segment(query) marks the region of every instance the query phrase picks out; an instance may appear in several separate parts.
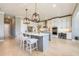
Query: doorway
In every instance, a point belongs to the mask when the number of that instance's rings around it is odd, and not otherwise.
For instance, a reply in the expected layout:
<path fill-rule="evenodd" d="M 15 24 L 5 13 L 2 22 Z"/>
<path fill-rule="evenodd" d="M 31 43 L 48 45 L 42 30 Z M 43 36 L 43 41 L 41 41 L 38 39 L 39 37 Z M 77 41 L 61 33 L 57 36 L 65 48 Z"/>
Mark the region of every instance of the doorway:
<path fill-rule="evenodd" d="M 5 39 L 14 37 L 15 35 L 15 25 L 14 18 L 10 16 L 5 16 L 4 21 L 4 37 Z"/>

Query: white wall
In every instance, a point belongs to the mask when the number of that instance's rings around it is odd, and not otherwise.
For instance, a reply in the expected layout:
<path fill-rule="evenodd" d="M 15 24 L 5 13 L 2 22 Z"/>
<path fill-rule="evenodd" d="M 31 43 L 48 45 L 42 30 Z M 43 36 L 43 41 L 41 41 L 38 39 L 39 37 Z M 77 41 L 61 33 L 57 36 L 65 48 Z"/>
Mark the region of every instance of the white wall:
<path fill-rule="evenodd" d="M 73 39 L 76 37 L 74 36 L 78 36 L 79 38 L 79 4 L 78 4 L 76 9 L 72 17 L 72 35 Z"/>
<path fill-rule="evenodd" d="M 23 17 L 21 20 L 21 31 L 23 34 L 26 30 L 27 32 L 27 24 L 23 24 Z"/>
<path fill-rule="evenodd" d="M 15 17 L 15 28 L 16 36 L 20 34 L 21 32 L 21 18 L 19 17 Z"/>

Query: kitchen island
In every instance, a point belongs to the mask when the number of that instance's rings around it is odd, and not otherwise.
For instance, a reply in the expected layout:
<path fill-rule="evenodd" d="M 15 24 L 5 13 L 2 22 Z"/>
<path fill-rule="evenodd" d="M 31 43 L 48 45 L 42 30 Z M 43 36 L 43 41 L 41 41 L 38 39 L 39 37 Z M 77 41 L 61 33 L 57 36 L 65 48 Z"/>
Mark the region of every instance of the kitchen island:
<path fill-rule="evenodd" d="M 43 33 L 25 33 L 25 35 L 30 37 L 33 38 L 38 39 L 38 50 L 40 51 L 44 51 L 48 49 L 49 36 L 49 34 Z"/>

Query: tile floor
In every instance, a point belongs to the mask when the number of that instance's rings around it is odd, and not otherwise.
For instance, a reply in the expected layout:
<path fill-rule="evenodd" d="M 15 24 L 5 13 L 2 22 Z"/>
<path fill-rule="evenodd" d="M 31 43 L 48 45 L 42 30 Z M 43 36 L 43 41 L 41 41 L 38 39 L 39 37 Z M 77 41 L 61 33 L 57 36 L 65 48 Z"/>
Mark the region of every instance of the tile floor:
<path fill-rule="evenodd" d="M 78 40 L 76 41 L 68 40 L 62 39 L 52 38 L 52 41 L 49 42 L 49 47 L 47 51 L 43 53 L 43 52 L 38 51 L 34 51 L 32 52 L 32 56 L 78 56 L 79 54 L 79 41 Z M 15 40 L 13 39 L 7 38 L 9 39 L 6 39 L 2 42 L 0 42 L 0 56 L 29 56 L 29 55 L 28 51 L 26 51 L 20 48 L 17 44 Z"/>

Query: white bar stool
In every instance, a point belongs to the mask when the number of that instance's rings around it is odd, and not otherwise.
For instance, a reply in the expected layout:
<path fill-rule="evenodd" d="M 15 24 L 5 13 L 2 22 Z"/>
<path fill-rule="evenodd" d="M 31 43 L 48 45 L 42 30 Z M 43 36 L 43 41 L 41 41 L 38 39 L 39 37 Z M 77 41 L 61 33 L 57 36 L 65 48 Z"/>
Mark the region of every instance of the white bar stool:
<path fill-rule="evenodd" d="M 30 50 L 30 55 L 32 52 L 32 50 L 37 49 L 38 49 L 38 47 L 37 43 L 38 39 L 30 38 L 29 38 L 25 41 L 27 42 L 26 46 L 27 47 L 25 48 Z M 35 43 L 35 47 L 34 45 Z"/>
<path fill-rule="evenodd" d="M 20 45 L 21 37 L 20 39 L 20 34 L 18 34 L 15 39 L 18 45 Z"/>
<path fill-rule="evenodd" d="M 29 38 L 26 36 L 24 37 L 22 33 L 21 36 L 21 42 L 20 43 L 22 48 L 24 49 L 25 47 L 25 41 Z"/>

